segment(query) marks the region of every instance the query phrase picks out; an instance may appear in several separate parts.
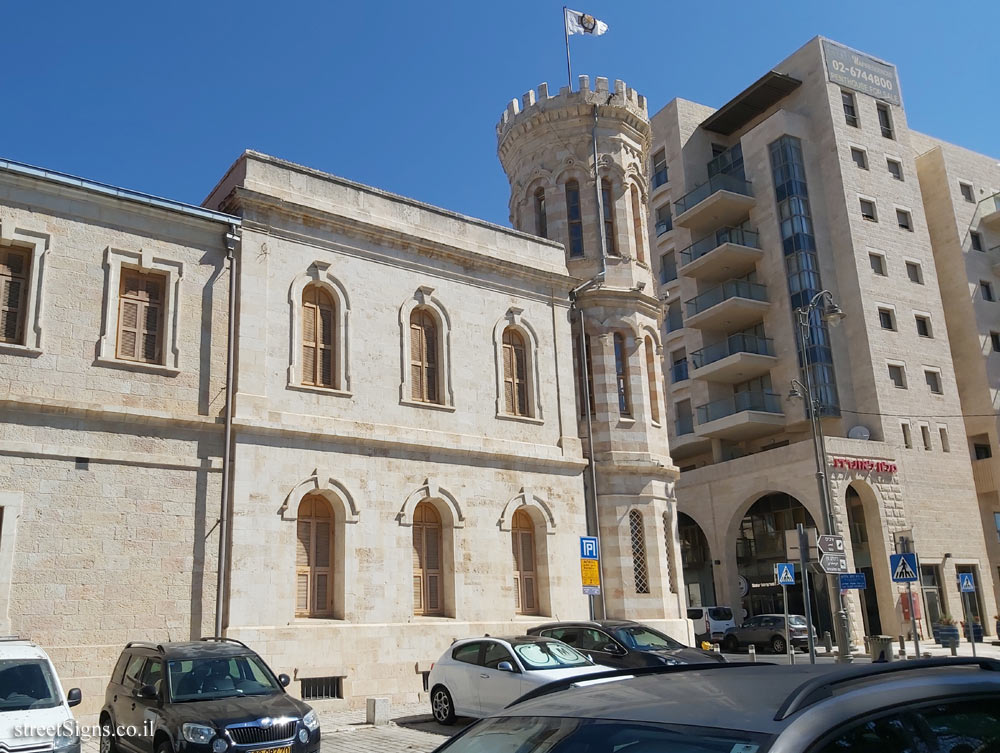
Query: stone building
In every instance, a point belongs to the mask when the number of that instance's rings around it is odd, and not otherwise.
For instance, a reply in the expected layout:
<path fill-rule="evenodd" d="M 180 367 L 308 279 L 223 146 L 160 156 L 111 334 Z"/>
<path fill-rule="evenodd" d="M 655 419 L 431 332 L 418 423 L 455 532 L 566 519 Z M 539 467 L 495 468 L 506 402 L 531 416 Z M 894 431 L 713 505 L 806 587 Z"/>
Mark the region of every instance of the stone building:
<path fill-rule="evenodd" d="M 787 558 L 785 532 L 799 524 L 824 529 L 806 400 L 788 398 L 792 380 L 806 381 L 796 312 L 826 289 L 847 317 L 835 328 L 820 315 L 829 300 L 822 296 L 804 331 L 809 380 L 824 433 L 835 523 L 846 539 L 850 569 L 866 573 L 869 587 L 846 596 L 854 642 L 865 633 L 904 634 L 901 587 L 890 580 L 889 559 L 904 535 L 920 555 L 922 633 L 944 614 L 962 616 L 956 573 L 974 571 L 979 589 L 974 603 L 985 624 L 997 610 L 967 441 L 953 317 L 969 326 L 971 311 L 949 313 L 942 269 L 921 171 L 926 140 L 909 132 L 894 66 L 817 37 L 717 110 L 676 99 L 653 116 L 651 217 L 661 292 L 667 303 L 664 342 L 671 454 L 682 471 L 677 490 L 686 595 L 690 603 L 733 605 L 742 617 L 781 610 L 781 589 L 774 579 L 774 564 Z M 820 629 L 831 629 L 829 580 L 813 576 Z M 789 590 L 792 611 L 804 609 L 797 589 Z"/>

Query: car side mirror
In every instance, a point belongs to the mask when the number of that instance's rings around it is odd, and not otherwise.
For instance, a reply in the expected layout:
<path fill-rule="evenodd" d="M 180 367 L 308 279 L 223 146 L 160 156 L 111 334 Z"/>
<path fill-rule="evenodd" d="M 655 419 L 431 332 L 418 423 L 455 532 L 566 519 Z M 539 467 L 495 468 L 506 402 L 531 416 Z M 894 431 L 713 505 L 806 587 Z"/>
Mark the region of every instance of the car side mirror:
<path fill-rule="evenodd" d="M 502 661 L 498 663 L 497 668 L 499 671 L 510 672 L 515 672 L 513 665 L 508 661 Z"/>
<path fill-rule="evenodd" d="M 278 679 L 279 683 L 282 687 L 287 687 L 291 681 L 290 677 L 286 674 L 283 673 L 278 675 Z"/>
<path fill-rule="evenodd" d="M 137 694 L 137 698 L 148 700 L 155 700 L 157 697 L 157 691 L 153 685 L 143 685 L 139 690 Z"/>
<path fill-rule="evenodd" d="M 601 649 L 602 651 L 613 654 L 621 654 L 625 653 L 624 649 L 615 644 L 608 644 Z"/>
<path fill-rule="evenodd" d="M 67 705 L 71 707 L 81 704 L 82 699 L 82 694 L 80 688 L 71 688 L 67 694 Z"/>

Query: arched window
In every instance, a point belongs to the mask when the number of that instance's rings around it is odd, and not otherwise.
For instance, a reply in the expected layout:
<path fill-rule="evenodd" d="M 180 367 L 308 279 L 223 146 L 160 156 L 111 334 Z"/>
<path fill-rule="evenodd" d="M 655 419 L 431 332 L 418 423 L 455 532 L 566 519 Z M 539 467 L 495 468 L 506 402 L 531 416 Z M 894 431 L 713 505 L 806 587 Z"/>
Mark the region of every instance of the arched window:
<path fill-rule="evenodd" d="M 331 296 L 320 285 L 309 285 L 303 290 L 302 303 L 302 350 L 303 356 L 302 383 L 308 385 L 333 388 L 337 387 L 335 376 L 335 305 Z"/>
<path fill-rule="evenodd" d="M 629 519 L 635 590 L 637 594 L 649 594 L 648 573 L 642 513 L 638 510 L 634 509 L 629 512 Z"/>
<path fill-rule="evenodd" d="M 524 339 L 521 334 L 511 327 L 504 329 L 502 341 L 503 355 L 503 368 L 506 413 L 522 416 L 530 416 L 530 407 L 528 391 L 527 353 Z"/>
<path fill-rule="evenodd" d="M 605 177 L 601 182 L 601 191 L 604 217 L 603 219 L 606 242 L 606 248 L 608 255 L 617 256 L 618 252 L 615 242 L 614 215 L 614 210 L 613 199 L 610 181 Z"/>
<path fill-rule="evenodd" d="M 660 414 L 657 385 L 656 372 L 656 361 L 652 338 L 648 335 L 645 339 L 645 345 L 646 365 L 651 418 L 654 423 L 660 424 Z"/>
<path fill-rule="evenodd" d="M 440 515 L 430 502 L 422 501 L 416 507 L 413 514 L 412 536 L 413 548 L 413 594 L 415 615 L 443 615 L 442 582 L 442 527 Z"/>
<path fill-rule="evenodd" d="M 296 617 L 332 617 L 333 579 L 333 512 L 329 502 L 320 495 L 312 494 L 303 498 L 298 507 L 297 520 L 296 577 Z"/>
<path fill-rule="evenodd" d="M 529 515 L 526 511 L 520 509 L 514 512 L 511 525 L 516 595 L 516 613 L 530 615 L 538 613 L 537 584 L 534 525 Z"/>
<path fill-rule="evenodd" d="M 584 253 L 584 245 L 582 221 L 582 214 L 579 183 L 575 180 L 570 180 L 565 183 L 565 192 L 569 240 L 569 257 L 582 257 Z"/>
<path fill-rule="evenodd" d="M 413 400 L 422 402 L 439 403 L 440 397 L 438 367 L 438 330 L 436 320 L 426 309 L 418 308 L 413 310 L 410 316 L 411 384 L 411 395 Z"/>
<path fill-rule="evenodd" d="M 624 417 L 632 417 L 632 413 L 627 356 L 624 338 L 620 333 L 615 333 L 613 338 L 617 387 L 620 415 Z"/>
<path fill-rule="evenodd" d="M 544 187 L 538 187 L 534 193 L 535 223 L 535 227 L 536 235 L 547 238 L 547 218 Z"/>
<path fill-rule="evenodd" d="M 633 231 L 635 239 L 637 259 L 640 262 L 645 263 L 644 241 L 644 224 L 638 188 L 634 184 L 630 187 L 633 221 Z"/>
<path fill-rule="evenodd" d="M 579 398 L 578 402 L 581 417 L 586 414 L 586 406 L 584 401 L 588 399 L 591 415 L 596 411 L 593 376 L 592 344 L 589 335 L 584 343 L 578 334 L 574 338 L 573 360 L 574 370 L 577 378 Z M 581 368 L 580 361 L 583 344 L 586 345 L 586 374 Z"/>

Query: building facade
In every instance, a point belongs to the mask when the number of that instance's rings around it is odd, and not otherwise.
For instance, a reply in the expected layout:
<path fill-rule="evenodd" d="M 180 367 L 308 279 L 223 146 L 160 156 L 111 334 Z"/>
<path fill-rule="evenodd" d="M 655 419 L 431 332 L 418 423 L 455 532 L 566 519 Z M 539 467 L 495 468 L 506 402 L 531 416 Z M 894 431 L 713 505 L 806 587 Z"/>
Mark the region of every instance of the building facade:
<path fill-rule="evenodd" d="M 921 558 L 921 633 L 947 613 L 961 620 L 962 602 L 955 582 L 959 572 L 974 571 L 978 583 L 974 609 L 985 624 L 995 612 L 995 597 L 967 441 L 954 341 L 932 240 L 934 233 L 918 173 L 926 144 L 908 129 L 894 66 L 817 37 L 718 110 L 676 99 L 653 116 L 651 223 L 659 265 L 659 287 L 667 305 L 664 338 L 671 452 L 682 473 L 676 489 L 688 603 L 733 605 L 739 618 L 783 609 L 773 564 L 787 559 L 786 532 L 799 524 L 824 530 L 806 400 L 789 397 L 793 379 L 810 385 L 824 434 L 835 526 L 845 536 L 850 570 L 867 574 L 868 588 L 845 596 L 855 644 L 864 633 L 906 634 L 901 586 L 890 580 L 889 561 L 903 535 Z M 825 289 L 847 316 L 836 328 L 815 311 L 801 332 L 795 310 L 809 305 Z M 812 574 L 818 624 L 833 633 L 829 581 Z M 788 590 L 792 611 L 804 609 L 797 589 Z"/>

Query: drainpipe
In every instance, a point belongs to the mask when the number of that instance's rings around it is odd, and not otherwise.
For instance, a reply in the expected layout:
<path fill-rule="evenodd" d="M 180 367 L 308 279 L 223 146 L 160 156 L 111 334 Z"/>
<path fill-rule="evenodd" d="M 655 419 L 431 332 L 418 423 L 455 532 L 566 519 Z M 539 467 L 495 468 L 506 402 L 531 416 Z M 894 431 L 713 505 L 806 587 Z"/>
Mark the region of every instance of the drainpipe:
<path fill-rule="evenodd" d="M 239 242 L 239 227 L 233 223 L 223 239 L 226 245 L 229 275 L 228 326 L 226 378 L 224 416 L 224 444 L 222 462 L 222 487 L 220 505 L 219 530 L 219 551 L 217 569 L 217 582 L 214 636 L 221 637 L 223 632 L 224 595 L 226 582 L 227 560 L 227 543 L 229 531 L 230 489 L 232 465 L 232 424 L 233 410 L 237 282 L 237 262 L 235 252 L 236 247 Z"/>

